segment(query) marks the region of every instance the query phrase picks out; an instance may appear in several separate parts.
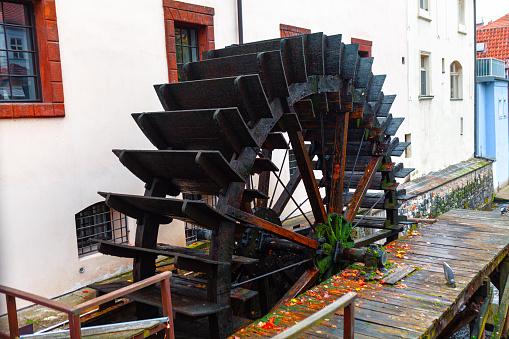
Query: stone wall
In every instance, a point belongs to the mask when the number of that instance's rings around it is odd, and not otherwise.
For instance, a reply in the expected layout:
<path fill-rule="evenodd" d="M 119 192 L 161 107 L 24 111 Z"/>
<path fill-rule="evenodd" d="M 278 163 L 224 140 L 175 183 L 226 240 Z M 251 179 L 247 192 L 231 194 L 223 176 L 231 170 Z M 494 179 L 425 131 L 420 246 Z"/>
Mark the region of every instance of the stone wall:
<path fill-rule="evenodd" d="M 429 185 L 430 180 L 425 177 L 421 178 L 421 183 L 415 183 L 411 182 L 404 184 L 418 194 L 408 198 L 408 200 L 403 200 L 399 209 L 399 214 L 412 218 L 433 218 L 446 212 L 454 208 L 469 209 L 481 209 L 493 200 L 494 193 L 493 182 L 493 171 L 491 162 L 485 160 L 471 159 L 470 162 L 475 161 L 475 163 L 469 163 L 465 164 L 457 172 L 452 174 L 452 179 L 431 188 L 417 192 L 415 186 L 424 186 L 422 183 L 427 181 L 426 185 Z M 451 171 L 449 168 L 443 171 L 432 173 L 428 176 L 439 182 L 443 182 L 441 175 L 451 177 Z"/>

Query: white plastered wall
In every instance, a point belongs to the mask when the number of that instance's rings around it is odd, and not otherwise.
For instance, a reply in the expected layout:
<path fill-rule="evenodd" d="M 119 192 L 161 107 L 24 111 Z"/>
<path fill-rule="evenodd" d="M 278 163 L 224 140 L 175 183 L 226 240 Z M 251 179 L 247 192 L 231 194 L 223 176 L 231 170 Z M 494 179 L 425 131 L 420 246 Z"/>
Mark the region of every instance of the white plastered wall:
<path fill-rule="evenodd" d="M 421 176 L 467 159 L 474 155 L 474 67 L 473 0 L 465 0 L 465 27 L 459 33 L 458 14 L 458 1 L 429 0 L 429 19 L 419 18 L 418 1 L 408 7 L 408 47 L 409 53 L 408 68 L 408 116 L 401 130 L 412 133 L 412 157 L 404 159 L 405 166 L 416 168 L 411 178 Z M 432 99 L 420 99 L 420 52 L 430 53 L 431 91 Z M 456 60 L 462 65 L 462 100 L 450 100 L 450 64 Z M 460 133 L 461 118 L 463 118 L 463 134 Z M 442 73 L 442 57 L 445 68 Z"/>

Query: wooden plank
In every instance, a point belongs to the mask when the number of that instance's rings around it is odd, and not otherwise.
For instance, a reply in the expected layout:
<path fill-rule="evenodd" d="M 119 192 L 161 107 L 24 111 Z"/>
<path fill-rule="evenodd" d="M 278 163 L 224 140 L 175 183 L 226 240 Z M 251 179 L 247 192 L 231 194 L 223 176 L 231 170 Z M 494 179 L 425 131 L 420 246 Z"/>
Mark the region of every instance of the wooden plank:
<path fill-rule="evenodd" d="M 327 215 L 318 187 L 313 171 L 307 150 L 301 132 L 297 131 L 288 133 L 292 147 L 302 178 L 313 213 L 316 223 L 325 223 L 327 219 Z"/>
<path fill-rule="evenodd" d="M 309 248 L 316 249 L 318 248 L 318 243 L 315 239 L 308 238 L 299 234 L 288 230 L 278 225 L 269 222 L 265 220 L 229 206 L 227 214 L 231 217 L 242 222 L 249 224 L 250 227 L 256 227 L 264 230 L 272 234 L 278 235 L 283 237 L 289 240 L 303 245 Z"/>
<path fill-rule="evenodd" d="M 367 245 L 381 239 L 387 238 L 398 233 L 398 231 L 392 230 L 383 230 L 367 236 L 355 239 L 354 242 L 354 247 L 359 248 Z"/>
<path fill-rule="evenodd" d="M 391 284 L 391 285 L 396 283 L 417 269 L 413 267 L 404 266 L 400 266 L 394 272 L 383 278 L 386 282 L 387 284 Z"/>
<path fill-rule="evenodd" d="M 337 115 L 336 122 L 334 145 L 335 151 L 333 155 L 332 177 L 329 209 L 331 213 L 339 214 L 343 212 L 343 196 L 345 173 L 344 169 L 345 165 L 347 142 L 348 123 L 349 117 L 349 113 Z"/>
<path fill-rule="evenodd" d="M 365 195 L 370 184 L 373 179 L 377 169 L 381 161 L 382 157 L 372 157 L 371 161 L 353 195 L 350 201 L 344 214 L 344 217 L 351 223 L 352 223 L 361 205 L 362 199 Z"/>

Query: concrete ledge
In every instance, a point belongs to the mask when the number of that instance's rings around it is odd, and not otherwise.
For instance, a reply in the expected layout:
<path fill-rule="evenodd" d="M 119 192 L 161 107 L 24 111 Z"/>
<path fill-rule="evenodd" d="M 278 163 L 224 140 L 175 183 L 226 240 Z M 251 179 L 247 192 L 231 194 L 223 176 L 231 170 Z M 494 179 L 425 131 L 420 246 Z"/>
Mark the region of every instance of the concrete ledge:
<path fill-rule="evenodd" d="M 404 215 L 411 218 L 424 218 L 428 217 L 433 218 L 454 208 L 471 209 L 480 209 L 493 200 L 494 195 L 493 186 L 493 182 L 492 161 L 488 159 L 474 158 L 467 160 L 409 182 L 402 184 L 401 187 L 406 190 L 406 195 L 400 198 L 402 202 L 399 212 L 400 215 Z"/>

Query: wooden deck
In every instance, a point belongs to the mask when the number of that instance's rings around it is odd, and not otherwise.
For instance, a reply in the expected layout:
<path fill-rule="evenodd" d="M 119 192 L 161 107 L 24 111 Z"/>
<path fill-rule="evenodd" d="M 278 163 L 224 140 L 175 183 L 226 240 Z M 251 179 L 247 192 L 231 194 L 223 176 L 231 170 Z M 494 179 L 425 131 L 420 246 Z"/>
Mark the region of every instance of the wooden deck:
<path fill-rule="evenodd" d="M 464 210 L 453 210 L 439 217 L 437 223 L 423 226 L 411 235 L 403 237 L 387 246 L 388 260 L 398 266 L 407 265 L 417 269 L 397 284 L 393 286 L 376 281 L 362 282 L 353 271 L 351 276 L 337 275 L 274 311 L 265 317 L 234 334 L 231 338 L 244 338 L 271 337 L 324 307 L 349 291 L 358 292 L 358 297 L 355 303 L 355 338 L 433 338 L 439 334 L 478 288 L 482 285 L 484 277 L 489 276 L 507 254 L 509 247 L 509 217 L 496 212 L 491 212 Z M 339 313 L 326 319 L 300 337 L 304 338 L 341 338 L 343 331 L 343 315 Z M 446 283 L 442 265 L 445 260 L 450 265 L 455 275 L 456 287 L 452 287 Z"/>

